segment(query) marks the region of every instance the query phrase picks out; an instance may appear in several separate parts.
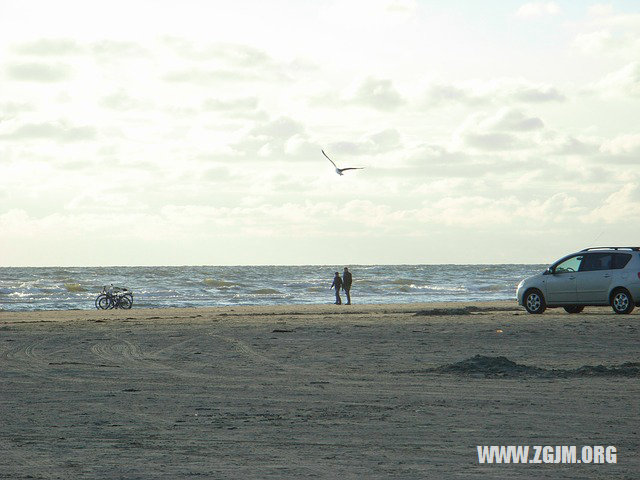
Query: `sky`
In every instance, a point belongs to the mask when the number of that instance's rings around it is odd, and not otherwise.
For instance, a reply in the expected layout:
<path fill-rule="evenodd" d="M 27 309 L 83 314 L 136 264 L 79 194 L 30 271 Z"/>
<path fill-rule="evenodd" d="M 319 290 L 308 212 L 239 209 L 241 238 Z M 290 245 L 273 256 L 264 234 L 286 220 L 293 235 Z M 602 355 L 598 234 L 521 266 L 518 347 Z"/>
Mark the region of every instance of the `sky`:
<path fill-rule="evenodd" d="M 0 0 L 0 266 L 212 265 L 319 264 L 548 263 L 575 250 L 598 245 L 640 245 L 640 4 L 636 1 L 437 1 L 403 0 L 137 1 Z M 337 176 L 321 148 L 340 166 L 365 167 Z"/>

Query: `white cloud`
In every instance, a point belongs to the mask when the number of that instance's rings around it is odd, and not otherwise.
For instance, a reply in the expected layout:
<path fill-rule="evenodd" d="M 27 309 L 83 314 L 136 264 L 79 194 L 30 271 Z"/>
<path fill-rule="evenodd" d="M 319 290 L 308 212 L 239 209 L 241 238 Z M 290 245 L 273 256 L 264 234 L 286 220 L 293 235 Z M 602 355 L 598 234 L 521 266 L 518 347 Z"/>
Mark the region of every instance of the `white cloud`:
<path fill-rule="evenodd" d="M 501 108 L 495 115 L 482 119 L 479 124 L 480 129 L 500 131 L 523 132 L 540 129 L 544 127 L 542 120 L 537 117 L 530 117 L 518 110 L 507 108 Z"/>
<path fill-rule="evenodd" d="M 8 78 L 17 81 L 40 82 L 44 83 L 61 82 L 70 77 L 71 69 L 68 65 L 60 63 L 32 63 L 18 63 L 10 64 L 5 67 L 6 74 Z"/>
<path fill-rule="evenodd" d="M 637 218 L 640 213 L 640 184 L 636 183 L 627 183 L 618 190 L 612 193 L 605 199 L 602 205 L 581 216 L 580 220 L 585 223 L 602 223 L 610 225 L 626 221 L 631 218 Z"/>
<path fill-rule="evenodd" d="M 366 79 L 360 84 L 352 98 L 353 103 L 369 106 L 382 111 L 391 111 L 396 109 L 404 103 L 404 99 L 395 88 L 392 81 L 387 79 L 378 79 L 370 77 Z"/>
<path fill-rule="evenodd" d="M 26 141 L 33 140 L 49 140 L 67 142 L 91 140 L 95 138 L 97 134 L 95 127 L 89 126 L 74 126 L 65 121 L 59 121 L 55 122 L 29 123 L 19 125 L 11 130 L 4 132 L 0 131 L 0 140 Z"/>
<path fill-rule="evenodd" d="M 516 16 L 523 18 L 537 18 L 545 16 L 551 16 L 558 15 L 561 11 L 560 7 L 554 2 L 530 2 L 521 6 L 516 12 Z"/>
<path fill-rule="evenodd" d="M 577 32 L 573 41 L 573 46 L 586 55 L 597 55 L 601 54 L 616 55 L 625 59 L 636 58 L 640 52 L 640 13 L 617 13 L 611 5 L 593 5 L 588 8 L 588 18 L 576 23 Z"/>
<path fill-rule="evenodd" d="M 601 80 L 593 85 L 593 88 L 605 95 L 616 96 L 623 96 L 640 97 L 640 61 L 635 61 L 628 64 L 622 68 L 607 75 Z"/>
<path fill-rule="evenodd" d="M 608 141 L 605 141 L 600 148 L 603 153 L 615 155 L 633 155 L 635 156 L 640 155 L 640 134 L 625 134 L 616 137 Z"/>
<path fill-rule="evenodd" d="M 528 116 L 517 109 L 503 108 L 492 114 L 478 113 L 470 115 L 459 128 L 455 136 L 465 146 L 482 151 L 504 151 L 531 148 L 538 145 L 538 139 L 531 135 L 545 126 L 539 117 Z"/>
<path fill-rule="evenodd" d="M 472 80 L 455 83 L 433 83 L 427 88 L 426 97 L 426 103 L 428 107 L 433 106 L 457 104 L 472 106 L 495 104 L 501 105 L 505 104 L 528 103 L 534 104 L 545 103 L 562 102 L 566 100 L 566 96 L 556 87 L 548 84 L 537 84 L 515 79 L 497 79 L 492 81 Z"/>

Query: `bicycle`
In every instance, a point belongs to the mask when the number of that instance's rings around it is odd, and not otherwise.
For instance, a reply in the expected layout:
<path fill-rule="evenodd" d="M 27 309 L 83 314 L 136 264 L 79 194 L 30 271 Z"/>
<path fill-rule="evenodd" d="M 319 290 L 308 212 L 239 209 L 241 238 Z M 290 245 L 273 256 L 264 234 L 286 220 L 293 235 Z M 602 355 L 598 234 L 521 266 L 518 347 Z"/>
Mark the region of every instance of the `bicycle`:
<path fill-rule="evenodd" d="M 95 300 L 95 305 L 97 309 L 102 309 L 102 310 L 118 308 L 125 309 L 131 309 L 133 304 L 133 294 L 127 288 L 121 287 L 116 287 L 112 285 L 110 286 L 104 286 L 102 292 Z"/>

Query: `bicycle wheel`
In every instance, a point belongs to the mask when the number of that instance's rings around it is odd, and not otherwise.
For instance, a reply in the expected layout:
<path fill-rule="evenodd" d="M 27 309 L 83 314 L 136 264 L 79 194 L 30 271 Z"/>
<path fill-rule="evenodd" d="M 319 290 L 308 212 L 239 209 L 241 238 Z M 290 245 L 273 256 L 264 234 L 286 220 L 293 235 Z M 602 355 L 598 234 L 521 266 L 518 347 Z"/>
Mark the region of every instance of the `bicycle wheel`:
<path fill-rule="evenodd" d="M 118 304 L 118 308 L 127 309 L 131 309 L 133 301 L 132 299 L 133 298 L 128 295 L 124 295 L 119 299 Z"/>
<path fill-rule="evenodd" d="M 99 309 L 105 310 L 108 309 L 113 308 L 111 299 L 106 295 L 105 296 L 104 294 L 99 296 L 96 300 L 98 310 Z"/>
<path fill-rule="evenodd" d="M 97 296 L 94 303 L 95 303 L 96 310 L 97 309 L 101 309 L 100 305 L 99 307 L 99 302 L 101 298 L 105 296 L 104 294 L 101 294 Z"/>

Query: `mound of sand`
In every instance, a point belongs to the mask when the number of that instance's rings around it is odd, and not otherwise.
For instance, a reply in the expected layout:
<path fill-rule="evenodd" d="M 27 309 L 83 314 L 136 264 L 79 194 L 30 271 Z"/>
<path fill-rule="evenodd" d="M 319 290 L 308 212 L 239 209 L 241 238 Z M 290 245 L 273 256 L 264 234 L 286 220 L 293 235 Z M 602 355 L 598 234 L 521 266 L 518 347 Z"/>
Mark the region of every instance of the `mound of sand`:
<path fill-rule="evenodd" d="M 425 310 L 416 311 L 415 316 L 438 316 L 461 315 L 480 314 L 478 313 L 496 312 L 519 311 L 519 307 L 506 307 L 492 306 L 488 307 L 468 306 L 463 307 L 441 308 L 433 308 Z"/>
<path fill-rule="evenodd" d="M 430 370 L 433 372 L 449 374 L 470 375 L 483 375 L 487 377 L 501 377 L 537 376 L 546 378 L 591 377 L 612 377 L 616 376 L 629 377 L 635 377 L 640 376 L 640 362 L 627 362 L 619 365 L 607 366 L 599 365 L 595 366 L 587 365 L 574 369 L 548 369 L 516 363 L 503 356 L 491 356 L 475 355 L 475 356 L 452 364 L 448 364 Z"/>

